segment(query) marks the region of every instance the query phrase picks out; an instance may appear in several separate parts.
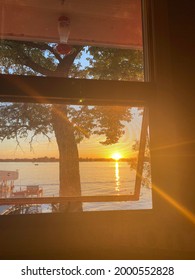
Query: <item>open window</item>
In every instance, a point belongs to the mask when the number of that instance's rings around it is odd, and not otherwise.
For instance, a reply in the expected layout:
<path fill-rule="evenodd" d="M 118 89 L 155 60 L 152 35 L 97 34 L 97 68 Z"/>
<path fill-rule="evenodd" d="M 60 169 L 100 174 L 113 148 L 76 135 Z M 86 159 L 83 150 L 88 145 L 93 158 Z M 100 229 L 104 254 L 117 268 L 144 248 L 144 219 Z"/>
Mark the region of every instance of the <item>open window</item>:
<path fill-rule="evenodd" d="M 22 1 L 0 1 L 0 2 L 2 28 L 0 50 L 1 50 L 0 67 L 1 74 L 0 135 L 2 150 L 0 158 L 0 200 L 1 214 L 77 211 L 147 209 L 152 209 L 148 114 L 147 100 L 150 94 L 150 86 L 147 74 L 143 48 L 142 11 L 141 0 L 113 1 L 109 4 L 104 1 L 79 1 Z M 19 9 L 21 17 L 17 17 Z"/>

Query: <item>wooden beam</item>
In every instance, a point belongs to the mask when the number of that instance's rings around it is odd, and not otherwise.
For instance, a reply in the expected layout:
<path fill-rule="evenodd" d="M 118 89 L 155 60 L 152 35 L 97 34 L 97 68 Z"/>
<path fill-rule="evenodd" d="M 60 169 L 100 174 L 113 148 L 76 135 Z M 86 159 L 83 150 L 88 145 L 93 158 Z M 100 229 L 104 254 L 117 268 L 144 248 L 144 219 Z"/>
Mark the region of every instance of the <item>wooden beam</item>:
<path fill-rule="evenodd" d="M 69 17 L 71 22 L 70 31 L 69 44 L 104 46 L 122 48 L 129 48 L 142 49 L 142 29 L 141 6 L 141 0 L 114 0 L 110 1 L 100 0 L 73 0 L 69 1 L 55 0 L 22 0 L 18 1 L 14 0 L 0 0 L 0 20 L 1 24 L 0 33 L 0 37 L 3 39 L 50 42 L 59 42 L 58 23 L 58 19 L 61 15 L 65 15 Z"/>
<path fill-rule="evenodd" d="M 0 101 L 27 102 L 55 103 L 59 103 L 63 102 L 71 104 L 80 104 L 78 105 L 94 103 L 93 104 L 99 103 L 102 104 L 114 104 L 121 105 L 120 104 L 130 105 L 134 104 L 138 106 L 142 106 L 150 100 L 154 91 L 155 85 L 151 83 L 147 82 L 112 81 L 98 80 L 74 79 L 50 77 L 24 76 L 10 75 L 0 75 Z"/>

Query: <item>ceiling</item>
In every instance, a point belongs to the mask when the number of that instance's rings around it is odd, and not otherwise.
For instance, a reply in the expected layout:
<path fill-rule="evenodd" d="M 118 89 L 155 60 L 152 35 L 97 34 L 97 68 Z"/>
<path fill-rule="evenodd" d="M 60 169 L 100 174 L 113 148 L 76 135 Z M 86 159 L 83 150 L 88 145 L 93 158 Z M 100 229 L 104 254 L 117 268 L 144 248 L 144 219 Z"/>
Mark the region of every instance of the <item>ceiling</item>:
<path fill-rule="evenodd" d="M 71 27 L 69 41 L 70 44 L 94 45 L 102 46 L 106 46 L 122 48 L 129 48 L 142 49 L 142 33 L 141 10 L 141 0 L 56 0 L 0 0 L 0 33 L 1 39 L 26 40 L 32 41 L 59 42 L 58 25 L 58 18 L 63 15 L 70 17 Z"/>

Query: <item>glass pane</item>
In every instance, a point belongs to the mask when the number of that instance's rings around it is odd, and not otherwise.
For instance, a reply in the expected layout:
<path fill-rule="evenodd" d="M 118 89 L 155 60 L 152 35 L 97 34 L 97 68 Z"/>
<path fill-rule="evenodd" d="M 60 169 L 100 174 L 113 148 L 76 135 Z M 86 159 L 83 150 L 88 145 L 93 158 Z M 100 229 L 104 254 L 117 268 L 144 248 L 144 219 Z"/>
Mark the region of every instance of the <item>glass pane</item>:
<path fill-rule="evenodd" d="M 28 42 L 1 40 L 0 45 L 0 74 L 30 75 L 73 78 L 88 79 L 114 80 L 133 81 L 144 81 L 144 77 L 143 54 L 142 50 L 105 48 L 88 46 L 79 47 L 74 45 L 75 51 L 73 54 L 66 56 L 58 55 L 55 51 L 56 44 L 38 43 L 35 42 L 31 43 Z M 71 64 L 69 61 L 71 57 Z"/>
<path fill-rule="evenodd" d="M 143 174 L 140 197 L 135 201 L 104 201 L 104 199 L 113 196 L 119 198 L 123 195 L 128 195 L 134 200 L 137 166 L 139 157 L 141 130 L 143 131 L 143 108 L 120 106 L 97 106 L 54 104 L 8 103 L 0 103 L 0 110 L 0 157 L 0 214 L 6 214 L 39 213 L 65 211 L 90 211 L 113 210 L 148 209 L 152 208 L 150 162 L 148 132 L 146 136 L 145 154 L 143 162 Z M 46 203 L 42 205 L 37 203 L 30 205 L 26 202 L 28 198 L 56 198 L 61 196 L 82 197 L 89 198 L 89 202 Z M 16 199 L 12 205 L 3 205 L 6 199 Z M 21 204 L 16 201 L 20 198 L 24 199 Z M 91 197 L 99 200 L 90 202 Z"/>
<path fill-rule="evenodd" d="M 142 32 L 141 0 L 123 0 L 105 1 L 85 0 L 81 2 L 77 0 L 72 1 L 54 1 L 50 0 L 44 1 L 35 0 L 17 1 L 7 0 L 9 1 L 0 1 L 0 19 L 1 25 L 0 34 L 2 39 L 0 45 L 0 73 L 5 74 L 32 75 L 92 79 L 120 80 L 135 81 L 144 81 L 143 45 Z"/>

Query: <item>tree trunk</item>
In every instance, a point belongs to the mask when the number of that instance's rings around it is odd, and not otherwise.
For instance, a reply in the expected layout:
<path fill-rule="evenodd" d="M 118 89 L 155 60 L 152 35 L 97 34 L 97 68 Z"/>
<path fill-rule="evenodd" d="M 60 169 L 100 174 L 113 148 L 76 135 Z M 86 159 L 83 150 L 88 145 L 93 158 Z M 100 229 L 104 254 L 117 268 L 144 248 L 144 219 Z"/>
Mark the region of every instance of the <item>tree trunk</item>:
<path fill-rule="evenodd" d="M 81 194 L 80 176 L 79 169 L 79 161 L 78 150 L 74 134 L 74 130 L 72 125 L 67 117 L 67 105 L 52 105 L 52 122 L 59 150 L 59 162 L 60 196 L 80 196 Z M 82 211 L 82 202 L 68 202 L 60 206 L 60 210 L 66 212 L 64 211 L 71 212 Z"/>

